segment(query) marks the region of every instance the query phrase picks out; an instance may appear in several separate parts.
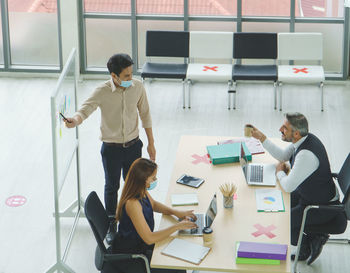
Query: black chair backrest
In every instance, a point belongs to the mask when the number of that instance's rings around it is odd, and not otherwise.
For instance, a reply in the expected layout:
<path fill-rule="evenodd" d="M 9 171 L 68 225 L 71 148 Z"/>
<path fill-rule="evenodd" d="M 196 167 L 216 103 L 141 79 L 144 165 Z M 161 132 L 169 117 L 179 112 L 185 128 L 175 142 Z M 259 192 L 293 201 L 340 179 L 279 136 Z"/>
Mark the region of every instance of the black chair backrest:
<path fill-rule="evenodd" d="M 239 33 L 234 33 L 233 58 L 238 59 L 277 59 L 277 33 L 260 33 L 244 32 Z"/>
<path fill-rule="evenodd" d="M 88 196 L 85 202 L 85 206 L 84 208 L 86 217 L 90 225 L 96 239 L 99 248 L 103 255 L 107 253 L 106 247 L 103 242 L 108 230 L 109 226 L 109 219 L 107 214 L 100 200 L 95 191 L 92 191 Z"/>
<path fill-rule="evenodd" d="M 189 32 L 185 31 L 147 31 L 146 36 L 146 56 L 165 57 L 189 57 Z"/>
<path fill-rule="evenodd" d="M 349 153 L 339 173 L 338 174 L 338 183 L 344 195 L 344 198 L 342 202 L 345 206 L 345 210 L 347 217 L 348 220 L 350 220 L 350 153 Z"/>

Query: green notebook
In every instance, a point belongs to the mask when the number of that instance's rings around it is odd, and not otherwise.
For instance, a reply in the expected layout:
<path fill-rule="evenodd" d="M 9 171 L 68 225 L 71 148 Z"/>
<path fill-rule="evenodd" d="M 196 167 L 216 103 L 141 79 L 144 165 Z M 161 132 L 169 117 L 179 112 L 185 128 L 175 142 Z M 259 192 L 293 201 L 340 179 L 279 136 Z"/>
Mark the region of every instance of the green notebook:
<path fill-rule="evenodd" d="M 280 260 L 270 259 L 251 258 L 249 258 L 237 257 L 237 250 L 239 247 L 240 242 L 236 242 L 236 246 L 235 255 L 236 264 L 250 264 L 275 265 L 280 265 Z"/>
<path fill-rule="evenodd" d="M 217 145 L 207 146 L 207 151 L 209 155 L 210 159 L 214 165 L 221 164 L 237 162 L 239 162 L 241 154 L 241 143 L 233 143 L 231 144 L 227 144 Z"/>
<path fill-rule="evenodd" d="M 242 149 L 241 153 L 243 157 L 244 154 L 244 157 L 245 155 L 248 161 L 252 161 L 252 155 L 248 148 L 249 147 L 247 147 L 245 142 L 241 142 L 242 144 Z"/>

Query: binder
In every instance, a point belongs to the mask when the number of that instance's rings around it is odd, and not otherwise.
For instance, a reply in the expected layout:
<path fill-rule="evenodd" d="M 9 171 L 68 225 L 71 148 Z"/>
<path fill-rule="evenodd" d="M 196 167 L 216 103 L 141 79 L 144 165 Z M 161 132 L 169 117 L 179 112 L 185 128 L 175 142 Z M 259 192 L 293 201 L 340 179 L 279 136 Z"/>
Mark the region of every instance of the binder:
<path fill-rule="evenodd" d="M 254 264 L 271 265 L 280 265 L 280 260 L 274 259 L 268 259 L 254 258 L 250 258 L 238 257 L 237 254 L 237 249 L 239 248 L 240 242 L 237 242 L 236 245 L 236 256 L 235 258 L 236 264 Z"/>
<path fill-rule="evenodd" d="M 286 260 L 287 251 L 288 247 L 287 245 L 279 244 L 264 243 L 254 242 L 249 242 L 241 241 L 237 251 L 237 257 L 248 258 L 273 259 L 280 260 Z"/>
<path fill-rule="evenodd" d="M 211 162 L 212 160 L 213 165 L 229 163 L 239 162 L 241 155 L 241 143 L 239 142 L 240 143 L 225 144 L 221 145 L 217 145 L 207 146 L 207 151 L 209 155 Z"/>

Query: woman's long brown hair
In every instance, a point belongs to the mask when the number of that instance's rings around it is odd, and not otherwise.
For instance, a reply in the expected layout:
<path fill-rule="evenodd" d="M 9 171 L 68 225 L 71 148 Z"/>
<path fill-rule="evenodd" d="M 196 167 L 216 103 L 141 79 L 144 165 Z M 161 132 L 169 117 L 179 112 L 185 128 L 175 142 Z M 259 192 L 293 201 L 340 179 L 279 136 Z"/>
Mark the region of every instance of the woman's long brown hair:
<path fill-rule="evenodd" d="M 154 172 L 157 168 L 157 164 L 151 160 L 143 158 L 139 158 L 133 162 L 126 177 L 120 200 L 117 207 L 116 214 L 116 221 L 118 222 L 121 218 L 122 214 L 122 210 L 127 201 L 131 199 L 135 199 L 139 200 L 146 196 L 146 181 Z"/>

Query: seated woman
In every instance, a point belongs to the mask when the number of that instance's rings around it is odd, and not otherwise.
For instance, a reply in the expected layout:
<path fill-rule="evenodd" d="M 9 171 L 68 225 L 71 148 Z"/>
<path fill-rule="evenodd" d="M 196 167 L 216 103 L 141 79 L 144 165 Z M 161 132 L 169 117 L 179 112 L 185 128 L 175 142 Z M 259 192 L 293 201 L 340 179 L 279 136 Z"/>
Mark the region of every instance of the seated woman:
<path fill-rule="evenodd" d="M 114 253 L 141 253 L 146 255 L 149 261 L 151 257 L 155 243 L 164 240 L 177 230 L 195 228 L 196 224 L 192 222 L 189 218 L 196 220 L 196 216 L 194 215 L 192 210 L 184 211 L 176 210 L 162 204 L 154 200 L 147 191 L 153 189 L 157 182 L 156 176 L 157 174 L 157 164 L 150 160 L 144 158 L 140 158 L 134 161 L 127 175 L 120 200 L 116 212 L 116 221 L 119 222 L 118 231 L 118 235 L 112 246 Z M 181 221 L 167 228 L 156 231 L 154 231 L 154 224 L 153 211 L 169 215 L 176 215 Z M 144 268 L 144 263 L 140 260 L 135 260 L 129 263 L 122 263 L 117 267 L 121 270 L 127 272 L 143 272 Z M 184 270 L 156 269 L 151 269 L 151 273 L 160 272 L 187 272 Z"/>

